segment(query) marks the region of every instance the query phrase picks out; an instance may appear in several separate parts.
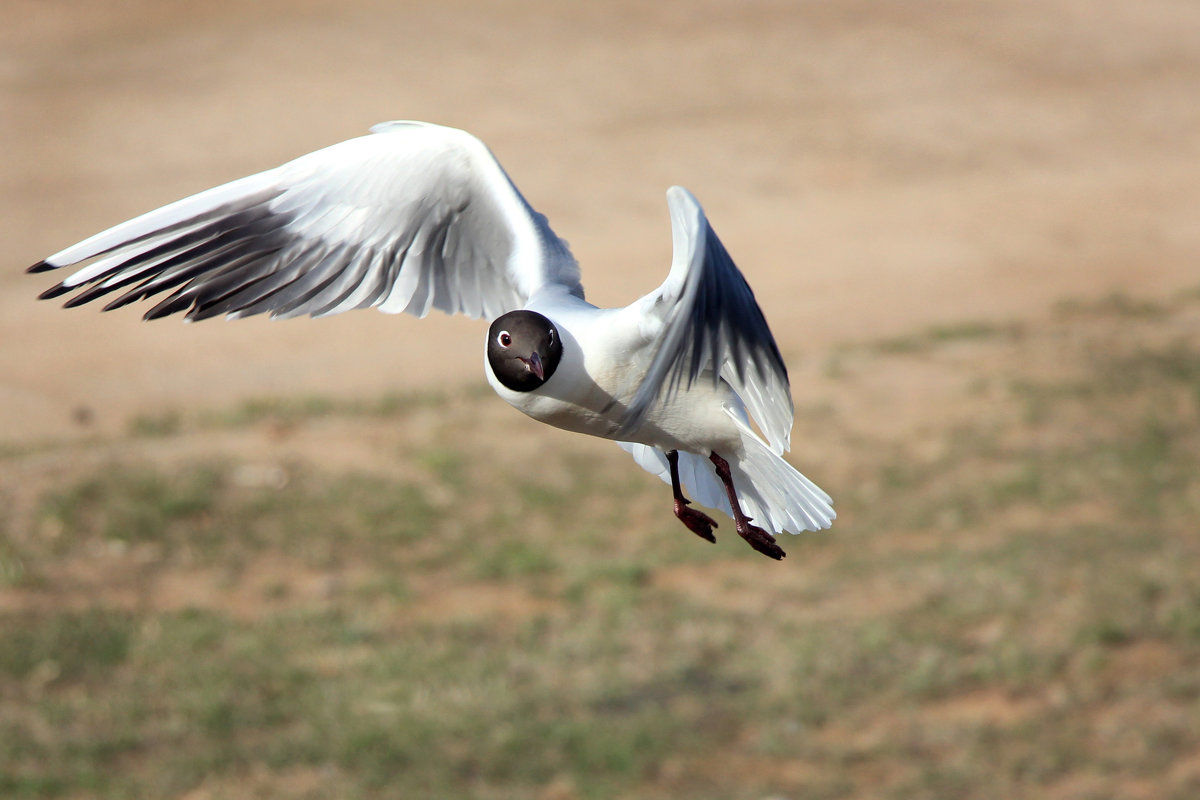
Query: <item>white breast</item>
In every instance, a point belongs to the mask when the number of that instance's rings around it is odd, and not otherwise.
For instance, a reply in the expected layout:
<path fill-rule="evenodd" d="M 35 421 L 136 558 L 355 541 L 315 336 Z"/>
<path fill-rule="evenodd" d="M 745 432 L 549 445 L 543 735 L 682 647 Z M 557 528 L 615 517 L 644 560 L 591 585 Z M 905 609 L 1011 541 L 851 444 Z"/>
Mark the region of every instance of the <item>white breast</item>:
<path fill-rule="evenodd" d="M 548 317 L 559 331 L 564 353 L 556 371 L 544 385 L 531 392 L 515 392 L 498 383 L 485 359 L 485 373 L 494 390 L 508 403 L 534 419 L 559 428 L 605 438 L 613 438 L 621 423 L 627 401 L 633 396 L 653 357 L 653 342 L 646 342 L 641 331 L 630 323 L 625 309 L 598 309 L 574 298 L 566 303 L 556 297 L 554 303 L 530 307 Z M 731 454 L 740 451 L 740 433 L 732 417 L 742 405 L 727 385 L 700 379 L 688 391 L 677 393 L 670 403 L 655 406 L 638 429 L 622 438 L 670 450 L 677 449 L 706 454 L 712 450 Z"/>

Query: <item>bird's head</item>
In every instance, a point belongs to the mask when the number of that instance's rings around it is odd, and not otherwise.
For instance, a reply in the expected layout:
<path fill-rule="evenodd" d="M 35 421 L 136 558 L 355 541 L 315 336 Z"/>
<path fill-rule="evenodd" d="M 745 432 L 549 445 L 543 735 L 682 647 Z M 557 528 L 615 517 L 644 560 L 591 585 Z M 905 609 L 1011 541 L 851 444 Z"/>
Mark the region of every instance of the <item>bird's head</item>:
<path fill-rule="evenodd" d="M 517 392 L 528 392 L 536 389 L 550 379 L 559 365 L 563 350 L 561 337 L 551 321 L 539 313 L 527 310 L 517 310 L 502 315 L 491 324 L 488 335 L 487 356 L 489 365 L 496 378 L 504 387 Z"/>

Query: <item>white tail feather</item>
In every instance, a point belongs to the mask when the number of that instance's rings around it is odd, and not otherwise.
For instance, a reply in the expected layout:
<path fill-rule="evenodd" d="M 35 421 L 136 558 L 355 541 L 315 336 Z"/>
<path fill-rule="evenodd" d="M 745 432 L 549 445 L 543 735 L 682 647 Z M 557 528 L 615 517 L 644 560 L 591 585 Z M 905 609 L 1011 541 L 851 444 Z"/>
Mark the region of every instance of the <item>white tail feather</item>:
<path fill-rule="evenodd" d="M 743 455 L 737 459 L 729 459 L 733 480 L 743 512 L 758 525 L 774 535 L 784 531 L 796 533 L 806 530 L 816 531 L 829 528 L 836 516 L 830 496 L 778 455 L 774 453 L 756 437 L 743 435 Z"/>
<path fill-rule="evenodd" d="M 729 461 L 734 485 L 743 511 L 756 524 L 771 533 L 811 531 L 828 529 L 836 516 L 830 496 L 774 452 L 753 433 L 743 431 L 743 454 L 722 454 Z M 690 499 L 701 505 L 733 515 L 723 486 L 707 457 L 680 451 L 678 465 L 681 483 Z M 639 443 L 619 442 L 620 446 L 632 455 L 639 466 L 670 484 L 669 465 L 661 449 Z"/>

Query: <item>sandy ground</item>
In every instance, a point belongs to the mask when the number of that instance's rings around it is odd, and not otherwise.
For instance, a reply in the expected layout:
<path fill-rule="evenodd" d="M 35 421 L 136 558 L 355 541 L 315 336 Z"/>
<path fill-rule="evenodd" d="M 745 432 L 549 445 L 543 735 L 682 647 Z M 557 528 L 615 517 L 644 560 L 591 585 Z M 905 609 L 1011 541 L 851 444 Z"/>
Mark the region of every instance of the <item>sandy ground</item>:
<path fill-rule="evenodd" d="M 297 393 L 356 396 L 393 390 L 481 384 L 482 323 L 454 319 L 412 320 L 362 311 L 327 320 L 142 323 L 134 309 L 106 315 L 34 300 L 53 278 L 21 271 L 47 254 L 147 209 L 357 134 L 379 120 L 414 117 L 468 128 L 487 141 L 529 199 L 573 245 L 594 303 L 622 305 L 659 283 L 670 259 L 670 240 L 663 191 L 674 182 L 693 189 L 750 281 L 790 362 L 802 364 L 833 345 L 959 321 L 1016 320 L 1043 313 L 1058 300 L 1125 292 L 1159 296 L 1200 284 L 1200 5 L 1186 0 L 1093 3 L 1070 0 L 776 2 L 387 2 L 383 0 L 178 4 L 144 0 L 6 0 L 0 18 L 0 237 L 0 444 L 118 429 L 132 416 L 171 408 L 222 406 L 246 397 Z M 80 408 L 89 409 L 90 424 L 74 421 Z"/>

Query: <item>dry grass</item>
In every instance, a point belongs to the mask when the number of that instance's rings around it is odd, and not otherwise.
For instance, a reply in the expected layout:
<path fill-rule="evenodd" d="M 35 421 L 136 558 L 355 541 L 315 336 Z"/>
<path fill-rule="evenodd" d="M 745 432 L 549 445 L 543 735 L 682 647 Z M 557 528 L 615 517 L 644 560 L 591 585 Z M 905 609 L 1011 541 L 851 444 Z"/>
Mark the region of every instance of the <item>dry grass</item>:
<path fill-rule="evenodd" d="M 610 446 L 536 428 L 487 395 L 388 397 L 377 402 L 269 401 L 211 415 L 176 412 L 133 421 L 124 438 L 6 449 L 0 566 L 0 795 L 16 797 L 803 798 L 1191 798 L 1200 789 L 1200 541 L 1194 529 L 1200 506 L 1200 342 L 1194 296 L 1164 301 L 1064 305 L 1052 319 L 1019 327 L 963 324 L 835 352 L 798 368 L 797 462 L 835 494 L 841 516 L 832 534 L 791 539 L 782 565 L 760 558 L 724 529 L 716 547 L 695 539 L 671 519 L 666 490 Z"/>

